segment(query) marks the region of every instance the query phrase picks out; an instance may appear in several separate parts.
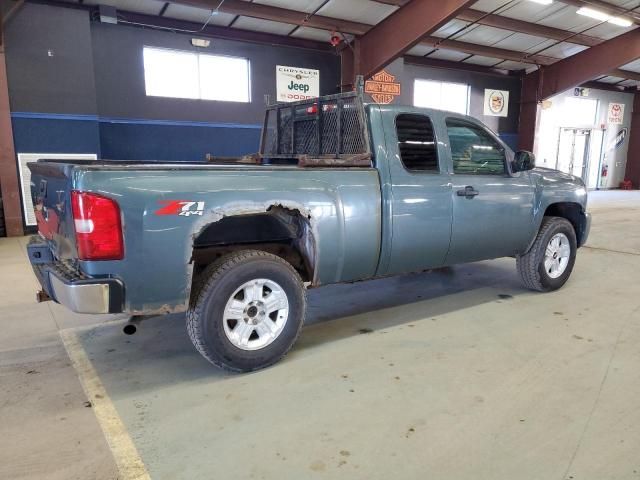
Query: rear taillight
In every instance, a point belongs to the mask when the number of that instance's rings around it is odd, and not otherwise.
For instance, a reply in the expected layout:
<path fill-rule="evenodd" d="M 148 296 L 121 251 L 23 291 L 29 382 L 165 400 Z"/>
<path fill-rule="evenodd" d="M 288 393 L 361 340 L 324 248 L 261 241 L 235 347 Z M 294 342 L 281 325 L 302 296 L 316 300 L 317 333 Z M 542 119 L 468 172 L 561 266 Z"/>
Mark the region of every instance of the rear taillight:
<path fill-rule="evenodd" d="M 93 193 L 72 191 L 71 196 L 72 209 L 75 227 L 77 248 L 79 259 L 84 260 L 118 260 L 124 258 L 124 250 L 122 230 L 119 205 L 113 200 Z"/>

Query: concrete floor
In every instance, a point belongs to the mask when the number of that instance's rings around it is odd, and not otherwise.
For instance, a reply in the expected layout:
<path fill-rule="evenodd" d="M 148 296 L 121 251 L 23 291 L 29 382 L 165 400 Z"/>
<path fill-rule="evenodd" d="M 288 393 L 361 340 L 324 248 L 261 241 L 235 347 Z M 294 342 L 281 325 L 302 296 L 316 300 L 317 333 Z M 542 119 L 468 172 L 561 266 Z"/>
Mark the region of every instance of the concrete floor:
<path fill-rule="evenodd" d="M 416 479 L 640 479 L 640 220 L 640 192 L 593 192 L 589 204 L 595 218 L 588 246 L 580 250 L 572 279 L 559 293 L 535 294 L 520 287 L 512 259 L 475 263 L 443 271 L 323 288 L 310 292 L 309 325 L 288 357 L 275 367 L 248 375 L 227 376 L 209 365 L 191 348 L 181 315 L 147 320 L 133 338 L 121 335 L 122 319 L 74 315 L 54 303 L 34 304 L 36 286 L 24 254 L 24 239 L 0 239 L 0 318 L 4 327 L 0 340 L 0 479 L 112 479 L 147 478 L 144 471 L 132 474 L 113 431 L 107 428 L 108 446 L 97 419 L 104 425 L 104 408 L 114 408 L 112 414 L 152 479 L 292 479 L 311 478 Z M 87 400 L 59 333 L 78 340 L 75 350 L 88 358 L 103 393 Z M 86 370 L 78 369 L 86 385 Z"/>

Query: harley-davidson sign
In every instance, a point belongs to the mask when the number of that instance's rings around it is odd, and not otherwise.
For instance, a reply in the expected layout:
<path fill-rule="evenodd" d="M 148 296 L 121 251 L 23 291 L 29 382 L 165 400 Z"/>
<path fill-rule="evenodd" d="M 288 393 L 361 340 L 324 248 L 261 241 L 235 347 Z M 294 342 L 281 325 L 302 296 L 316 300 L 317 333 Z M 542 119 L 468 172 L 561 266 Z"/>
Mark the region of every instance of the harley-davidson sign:
<path fill-rule="evenodd" d="M 395 81 L 395 76 L 390 74 L 384 70 L 382 70 L 376 74 L 369 80 L 365 81 L 365 93 L 368 93 L 376 103 L 383 104 L 390 104 L 401 92 L 401 84 Z"/>

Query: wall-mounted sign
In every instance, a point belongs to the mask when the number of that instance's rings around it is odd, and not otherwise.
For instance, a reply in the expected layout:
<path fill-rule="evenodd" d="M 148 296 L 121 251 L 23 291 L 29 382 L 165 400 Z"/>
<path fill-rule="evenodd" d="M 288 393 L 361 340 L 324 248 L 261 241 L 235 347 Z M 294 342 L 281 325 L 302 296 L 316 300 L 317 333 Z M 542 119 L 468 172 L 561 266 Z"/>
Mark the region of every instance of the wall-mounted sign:
<path fill-rule="evenodd" d="M 508 117 L 509 91 L 485 89 L 484 102 L 484 115 L 489 116 Z"/>
<path fill-rule="evenodd" d="M 276 72 L 277 100 L 281 102 L 292 102 L 311 98 L 315 98 L 319 96 L 319 78 L 320 74 L 319 70 L 301 68 L 276 65 Z"/>
<path fill-rule="evenodd" d="M 623 145 L 625 140 L 628 133 L 628 129 L 624 126 L 616 135 L 608 145 L 608 150 L 616 149 L 622 146 Z"/>
<path fill-rule="evenodd" d="M 365 93 L 368 93 L 376 103 L 383 104 L 390 104 L 401 92 L 401 84 L 395 81 L 395 76 L 390 74 L 384 70 L 383 70 L 373 75 L 372 79 L 365 81 Z"/>
<path fill-rule="evenodd" d="M 620 103 L 609 103 L 608 107 L 607 122 L 610 124 L 622 124 L 624 117 L 624 109 L 625 105 Z"/>
<path fill-rule="evenodd" d="M 578 87 L 574 88 L 574 96 L 583 97 L 588 97 L 590 93 L 590 89 L 588 88 L 587 88 Z"/>

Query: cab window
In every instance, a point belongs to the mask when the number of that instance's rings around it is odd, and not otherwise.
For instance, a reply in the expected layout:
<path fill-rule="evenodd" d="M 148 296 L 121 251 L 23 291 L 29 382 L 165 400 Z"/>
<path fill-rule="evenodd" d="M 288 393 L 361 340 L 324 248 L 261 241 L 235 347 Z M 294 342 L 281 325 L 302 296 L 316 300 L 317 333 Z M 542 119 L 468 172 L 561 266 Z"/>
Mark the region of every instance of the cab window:
<path fill-rule="evenodd" d="M 401 114 L 396 117 L 396 128 L 400 158 L 406 170 L 415 171 L 439 172 L 439 167 L 436 142 L 432 123 L 428 116 L 418 114 Z"/>
<path fill-rule="evenodd" d="M 504 175 L 506 171 L 506 162 L 505 149 L 483 128 L 471 122 L 450 117 L 446 122 L 453 165 L 453 172 L 457 174 L 478 175 Z"/>

